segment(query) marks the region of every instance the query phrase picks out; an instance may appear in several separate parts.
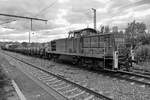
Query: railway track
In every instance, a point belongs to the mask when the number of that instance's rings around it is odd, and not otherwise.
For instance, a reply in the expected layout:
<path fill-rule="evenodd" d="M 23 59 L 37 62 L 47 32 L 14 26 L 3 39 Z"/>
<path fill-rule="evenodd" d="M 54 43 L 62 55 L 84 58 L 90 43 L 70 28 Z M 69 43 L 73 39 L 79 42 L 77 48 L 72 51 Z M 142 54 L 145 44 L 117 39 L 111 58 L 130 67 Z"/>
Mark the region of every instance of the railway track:
<path fill-rule="evenodd" d="M 150 76 L 137 73 L 131 72 L 121 71 L 117 71 L 107 70 L 108 69 L 101 71 L 92 71 L 92 72 L 106 75 L 107 77 L 107 75 L 111 77 L 116 78 L 123 80 L 127 80 L 127 81 L 131 82 L 132 85 L 137 84 L 138 84 L 143 87 L 144 85 L 144 87 L 146 86 L 150 86 Z M 99 100 L 98 98 L 102 96 L 100 96 L 90 95 L 89 98 L 93 98 L 92 97 L 95 99 L 87 99 L 88 100 Z M 45 76 L 42 76 L 38 78 L 40 80 L 45 82 L 47 79 Z M 86 84 L 82 83 L 75 83 L 78 85 L 82 86 L 86 88 Z M 95 93 L 86 92 L 85 93 L 89 94 L 93 94 Z M 36 78 L 36 74 L 37 76 L 39 75 L 33 72 Z M 62 78 L 64 77 L 60 75 L 56 75 L 58 76 Z M 80 100 L 78 97 L 77 95 L 77 99 L 74 100 Z M 108 97 L 108 100 L 112 100 L 112 99 Z M 24 61 L 23 62 L 28 64 L 30 64 Z M 71 92 L 73 91 L 69 90 L 67 91 Z M 77 90 L 74 88 L 72 88 L 74 92 L 74 89 Z M 91 88 L 90 91 L 93 91 Z M 35 67 L 33 64 L 33 68 Z M 56 92 L 57 90 L 56 88 L 56 90 L 54 89 Z M 81 100 L 83 100 L 83 98 L 81 97 L 82 99 Z M 80 88 L 81 87 L 77 88 L 80 89 Z M 83 92 L 82 90 L 81 94 Z M 66 96 L 65 96 L 66 98 L 68 97 Z M 84 98 L 85 100 L 86 100 L 86 98 Z M 74 87 L 73 84 L 72 86 Z M 85 91 L 84 88 L 83 90 Z M 46 82 L 45 84 L 47 84 Z M 88 96 L 86 97 L 88 98 Z M 101 98 L 99 99 L 101 100 Z M 44 78 L 41 78 L 42 77 Z M 57 80 L 56 81 L 57 83 Z M 61 83 L 60 84 L 61 86 Z M 65 88 L 64 89 L 65 91 Z M 70 97 L 69 98 L 70 100 Z"/>
<path fill-rule="evenodd" d="M 134 71 L 135 73 L 145 75 L 150 76 L 150 71 L 139 69 L 133 69 L 133 73 Z"/>
<path fill-rule="evenodd" d="M 95 91 L 86 87 L 86 83 L 81 83 L 83 82 L 78 83 L 71 81 L 67 79 L 60 75 L 52 73 L 42 68 L 40 68 L 34 65 L 23 60 L 21 60 L 13 56 L 9 55 L 6 52 L 5 54 L 17 60 L 30 66 L 31 67 L 26 67 L 26 68 L 30 74 L 31 74 L 39 80 L 41 81 L 48 86 L 61 95 L 67 99 L 65 100 L 113 100 L 113 99 L 109 97 Z"/>
<path fill-rule="evenodd" d="M 132 72 L 120 71 L 119 71 L 105 70 L 108 72 L 106 73 L 110 72 L 109 75 L 110 73 L 111 77 L 115 77 L 125 80 L 132 82 L 136 82 L 134 83 L 145 85 L 150 86 L 150 76 L 145 75 Z"/>

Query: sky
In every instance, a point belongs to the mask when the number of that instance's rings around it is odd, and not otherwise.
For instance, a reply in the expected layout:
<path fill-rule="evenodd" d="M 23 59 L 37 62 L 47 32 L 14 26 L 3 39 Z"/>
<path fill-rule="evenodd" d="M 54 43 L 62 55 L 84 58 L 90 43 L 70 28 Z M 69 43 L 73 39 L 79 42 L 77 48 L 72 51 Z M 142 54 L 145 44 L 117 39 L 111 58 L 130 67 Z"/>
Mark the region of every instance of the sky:
<path fill-rule="evenodd" d="M 100 29 L 101 24 L 102 25 L 117 26 L 121 29 L 125 29 L 127 27 L 127 23 L 131 22 L 134 20 L 146 23 L 148 27 L 150 26 L 149 21 L 150 23 L 150 0 L 0 0 L 0 13 L 5 14 L 9 14 L 23 16 L 31 17 L 40 18 L 48 20 L 48 22 L 46 23 L 42 21 L 38 21 L 34 20 L 33 23 L 33 29 L 31 32 L 30 27 L 30 21 L 31 20 L 8 17 L 0 16 L 0 41 L 20 41 L 18 42 L 28 41 L 29 33 L 30 31 L 31 35 L 31 42 L 47 42 L 56 39 L 67 37 L 68 33 L 66 32 L 73 30 L 89 27 L 93 28 L 93 12 L 90 8 L 95 8 L 97 11 L 97 29 Z"/>

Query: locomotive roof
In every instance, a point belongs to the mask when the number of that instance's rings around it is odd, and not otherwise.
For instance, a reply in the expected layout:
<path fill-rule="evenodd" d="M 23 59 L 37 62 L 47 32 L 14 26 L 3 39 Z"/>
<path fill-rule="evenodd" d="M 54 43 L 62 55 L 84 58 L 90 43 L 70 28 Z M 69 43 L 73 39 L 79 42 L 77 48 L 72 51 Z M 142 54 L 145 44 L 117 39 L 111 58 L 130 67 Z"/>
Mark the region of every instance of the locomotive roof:
<path fill-rule="evenodd" d="M 83 28 L 85 29 L 81 29 L 72 31 L 70 31 L 76 33 L 84 31 L 91 31 L 97 33 L 97 31 L 95 29 L 91 28 Z"/>

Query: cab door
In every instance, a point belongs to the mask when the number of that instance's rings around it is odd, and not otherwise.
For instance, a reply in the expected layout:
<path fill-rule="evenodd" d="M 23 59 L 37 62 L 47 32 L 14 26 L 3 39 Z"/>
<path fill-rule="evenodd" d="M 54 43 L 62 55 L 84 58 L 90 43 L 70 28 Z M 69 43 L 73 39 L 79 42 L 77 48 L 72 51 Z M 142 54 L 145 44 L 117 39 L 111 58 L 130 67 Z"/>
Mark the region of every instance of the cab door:
<path fill-rule="evenodd" d="M 73 43 L 73 49 L 74 53 L 79 53 L 80 51 L 80 38 L 74 38 Z"/>

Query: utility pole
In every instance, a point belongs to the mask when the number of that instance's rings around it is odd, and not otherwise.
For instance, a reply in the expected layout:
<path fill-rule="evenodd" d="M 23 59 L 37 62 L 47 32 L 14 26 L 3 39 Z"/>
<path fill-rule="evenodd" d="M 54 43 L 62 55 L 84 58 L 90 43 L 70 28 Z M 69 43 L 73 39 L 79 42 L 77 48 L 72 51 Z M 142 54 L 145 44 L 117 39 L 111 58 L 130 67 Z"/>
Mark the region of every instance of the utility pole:
<path fill-rule="evenodd" d="M 94 12 L 94 16 L 93 21 L 94 28 L 96 31 L 96 9 L 92 8 L 93 12 Z"/>
<path fill-rule="evenodd" d="M 31 31 L 29 33 L 29 44 L 31 42 L 31 38 L 32 28 L 32 18 L 31 20 Z"/>
<path fill-rule="evenodd" d="M 35 20 L 47 22 L 49 20 L 46 20 L 38 18 L 28 17 L 15 15 L 5 14 L 0 13 L 0 16 L 15 17 L 15 18 L 28 19 L 31 21 L 31 30 L 32 32 L 32 21 Z M 31 32 L 29 32 L 29 44 L 30 42 L 30 34 Z"/>

